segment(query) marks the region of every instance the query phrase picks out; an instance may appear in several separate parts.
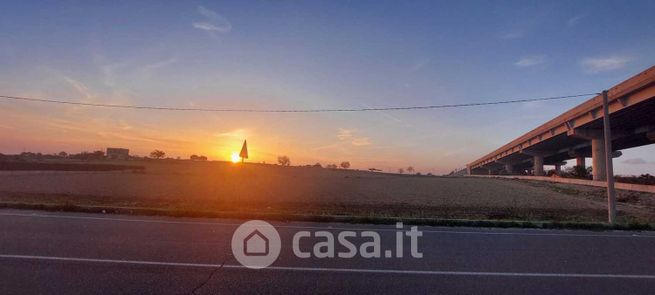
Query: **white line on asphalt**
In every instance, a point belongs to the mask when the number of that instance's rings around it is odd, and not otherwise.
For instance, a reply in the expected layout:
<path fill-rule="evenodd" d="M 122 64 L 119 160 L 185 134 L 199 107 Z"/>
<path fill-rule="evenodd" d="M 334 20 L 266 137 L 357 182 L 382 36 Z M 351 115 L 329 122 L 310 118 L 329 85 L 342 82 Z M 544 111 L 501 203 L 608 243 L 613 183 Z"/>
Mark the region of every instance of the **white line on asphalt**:
<path fill-rule="evenodd" d="M 544 277 L 567 278 L 608 278 L 631 279 L 655 279 L 655 275 L 631 274 L 605 274 L 583 273 L 546 273 L 524 272 L 486 272 L 464 271 L 439 271 L 417 270 L 379 269 L 328 268 L 297 267 L 271 266 L 259 271 L 269 270 L 292 271 L 333 272 L 358 273 L 395 274 L 426 275 L 465 276 L 491 276 L 514 277 Z M 227 265 L 200 263 L 165 262 L 155 261 L 123 260 L 106 259 L 84 258 L 20 255 L 0 254 L 0 258 L 10 259 L 25 260 L 57 261 L 114 264 L 142 265 L 157 266 L 185 267 L 208 268 L 241 269 L 249 269 L 241 265 Z"/>
<path fill-rule="evenodd" d="M 107 221 L 126 222 L 149 223 L 172 224 L 206 225 L 221 226 L 238 226 L 242 223 L 209 222 L 195 221 L 175 221 L 156 219 L 138 219 L 126 218 L 104 217 L 82 216 L 41 214 L 39 213 L 10 213 L 2 212 L 0 216 L 30 217 L 39 218 L 76 219 L 88 220 Z M 425 233 L 456 234 L 484 235 L 535 236 L 580 237 L 628 238 L 655 238 L 655 235 L 631 234 L 588 234 L 566 233 L 527 232 L 502 232 L 478 231 L 433 230 L 425 229 L 427 225 L 420 230 Z M 276 229 L 306 229 L 339 230 L 374 231 L 389 231 L 394 232 L 398 230 L 394 227 L 386 228 L 339 227 L 329 226 L 327 222 L 325 226 L 317 226 L 287 225 L 273 224 Z"/>

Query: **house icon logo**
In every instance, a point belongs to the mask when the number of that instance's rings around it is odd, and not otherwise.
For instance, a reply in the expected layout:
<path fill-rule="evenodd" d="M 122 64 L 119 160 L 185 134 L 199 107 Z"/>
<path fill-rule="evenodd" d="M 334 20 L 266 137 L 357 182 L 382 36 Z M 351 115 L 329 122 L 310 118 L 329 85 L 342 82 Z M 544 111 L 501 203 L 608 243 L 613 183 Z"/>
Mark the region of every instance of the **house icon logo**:
<path fill-rule="evenodd" d="M 272 264 L 279 256 L 281 249 L 281 242 L 280 237 L 276 229 L 270 224 L 264 221 L 258 220 L 253 220 L 242 224 L 236 229 L 233 235 L 231 244 L 234 257 L 244 266 L 255 269 L 259 269 L 264 268 Z"/>
<path fill-rule="evenodd" d="M 267 237 L 262 234 L 259 230 L 255 230 L 245 238 L 243 242 L 244 254 L 248 256 L 265 256 L 269 254 L 269 241 Z"/>

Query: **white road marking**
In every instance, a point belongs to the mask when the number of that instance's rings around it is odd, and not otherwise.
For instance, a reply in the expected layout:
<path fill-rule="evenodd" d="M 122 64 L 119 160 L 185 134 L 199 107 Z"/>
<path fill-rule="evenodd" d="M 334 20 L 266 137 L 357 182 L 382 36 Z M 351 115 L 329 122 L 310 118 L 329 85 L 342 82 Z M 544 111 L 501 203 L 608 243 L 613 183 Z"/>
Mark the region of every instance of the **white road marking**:
<path fill-rule="evenodd" d="M 655 279 L 655 275 L 635 274 L 609 274 L 587 273 L 546 273 L 524 272 L 486 272 L 464 271 L 440 271 L 418 270 L 378 269 L 329 268 L 295 267 L 275 266 L 271 266 L 264 269 L 255 271 L 275 270 L 282 271 L 300 271 L 323 272 L 362 273 L 389 274 L 426 275 L 457 276 L 490 276 L 513 277 L 544 277 L 567 278 L 595 278 L 642 279 Z M 161 266 L 182 267 L 211 268 L 238 269 L 249 269 L 241 265 L 227 265 L 200 263 L 165 262 L 155 261 L 124 260 L 85 258 L 20 255 L 0 254 L 0 258 L 22 260 L 58 261 L 69 262 L 76 262 L 137 265 Z"/>
<path fill-rule="evenodd" d="M 13 213 L 1 212 L 0 216 L 29 217 L 40 218 L 77 219 L 88 220 L 126 222 L 148 223 L 171 224 L 207 225 L 218 226 L 238 226 L 242 223 L 209 222 L 195 221 L 174 221 L 158 219 L 147 219 L 104 217 L 60 215 L 33 213 Z M 616 238 L 655 238 L 655 235 L 633 234 L 592 234 L 564 233 L 530 232 L 502 232 L 480 231 L 429 230 L 429 226 L 419 226 L 421 231 L 425 233 L 454 234 L 485 235 L 530 236 L 545 236 L 568 237 L 593 237 Z M 329 226 L 327 222 L 325 227 L 317 226 L 287 225 L 273 224 L 276 229 L 305 229 L 338 230 L 373 231 L 387 231 L 394 232 L 398 230 L 390 224 L 388 229 L 383 227 L 375 228 L 349 227 L 337 227 Z"/>

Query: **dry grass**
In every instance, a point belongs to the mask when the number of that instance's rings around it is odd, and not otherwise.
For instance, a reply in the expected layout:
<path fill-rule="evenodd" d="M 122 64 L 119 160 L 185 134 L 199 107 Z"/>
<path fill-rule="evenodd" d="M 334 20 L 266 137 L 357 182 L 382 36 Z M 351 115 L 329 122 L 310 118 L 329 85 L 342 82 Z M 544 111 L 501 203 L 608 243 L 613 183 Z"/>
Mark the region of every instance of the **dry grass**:
<path fill-rule="evenodd" d="M 251 212 L 295 214 L 389 217 L 544 220 L 598 222 L 605 221 L 605 205 L 603 197 L 591 188 L 510 180 L 474 178 L 455 178 L 406 176 L 365 172 L 301 167 L 285 167 L 252 164 L 240 165 L 218 162 L 160 161 L 145 161 L 131 164 L 147 166 L 144 172 L 92 172 L 48 173 L 3 172 L 0 176 L 0 202 L 35 204 L 62 204 L 140 208 L 153 208 L 192 211 L 217 212 Z M 645 194 L 631 197 L 621 194 L 620 217 L 623 222 L 651 222 L 655 221 L 653 195 Z"/>

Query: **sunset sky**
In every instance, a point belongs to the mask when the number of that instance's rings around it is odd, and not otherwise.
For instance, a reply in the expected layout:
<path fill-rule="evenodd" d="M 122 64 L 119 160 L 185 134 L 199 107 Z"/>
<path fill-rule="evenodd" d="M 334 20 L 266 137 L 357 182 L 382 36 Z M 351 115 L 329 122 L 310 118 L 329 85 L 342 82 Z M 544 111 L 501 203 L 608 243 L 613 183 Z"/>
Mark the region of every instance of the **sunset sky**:
<path fill-rule="evenodd" d="M 655 64 L 654 1 L 591 1 L 510 1 L 503 5 L 479 1 L 322 1 L 234 1 L 230 2 L 156 1 L 43 1 L 2 1 L 0 24 L 0 94 L 86 102 L 181 107 L 279 109 L 374 107 L 460 103 L 543 97 L 595 92 L 612 86 Z M 288 155 L 293 165 L 350 161 L 355 169 L 374 167 L 390 171 L 411 165 L 421 172 L 444 173 L 459 168 L 576 105 L 590 97 L 548 102 L 438 110 L 356 113 L 263 114 L 177 112 L 109 109 L 0 100 L 0 153 L 86 151 L 116 147 L 130 148 L 132 154 L 145 155 L 158 148 L 173 157 L 200 154 L 226 162 L 247 138 L 252 162 L 275 162 L 277 155 Z M 655 173 L 655 146 L 626 150 L 615 162 L 617 174 Z"/>

